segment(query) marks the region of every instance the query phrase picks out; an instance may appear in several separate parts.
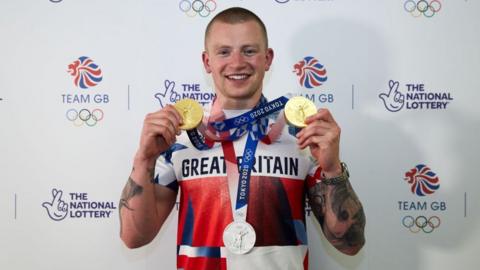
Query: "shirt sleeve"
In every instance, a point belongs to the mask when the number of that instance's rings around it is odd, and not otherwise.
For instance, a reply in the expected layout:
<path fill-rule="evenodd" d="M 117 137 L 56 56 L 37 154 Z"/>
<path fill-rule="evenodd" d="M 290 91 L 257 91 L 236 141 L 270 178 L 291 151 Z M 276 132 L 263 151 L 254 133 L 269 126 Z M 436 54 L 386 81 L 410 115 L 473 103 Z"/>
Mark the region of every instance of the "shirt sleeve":
<path fill-rule="evenodd" d="M 154 183 L 157 184 L 162 185 L 171 189 L 177 192 L 178 190 L 178 183 L 175 174 L 173 165 L 171 161 L 168 157 L 169 151 L 164 153 L 157 159 L 155 167 L 155 172 Z"/>

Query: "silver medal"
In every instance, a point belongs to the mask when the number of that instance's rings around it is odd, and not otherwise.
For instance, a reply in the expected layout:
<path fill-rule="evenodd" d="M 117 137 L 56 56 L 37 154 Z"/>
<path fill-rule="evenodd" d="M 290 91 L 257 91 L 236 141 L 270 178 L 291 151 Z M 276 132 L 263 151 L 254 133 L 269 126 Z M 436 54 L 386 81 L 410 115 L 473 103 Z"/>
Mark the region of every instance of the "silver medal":
<path fill-rule="evenodd" d="M 228 225 L 225 229 L 223 233 L 223 241 L 226 248 L 231 252 L 235 254 L 243 254 L 247 253 L 254 247 L 256 239 L 256 234 L 254 229 L 249 223 L 242 221 L 234 221 Z"/>

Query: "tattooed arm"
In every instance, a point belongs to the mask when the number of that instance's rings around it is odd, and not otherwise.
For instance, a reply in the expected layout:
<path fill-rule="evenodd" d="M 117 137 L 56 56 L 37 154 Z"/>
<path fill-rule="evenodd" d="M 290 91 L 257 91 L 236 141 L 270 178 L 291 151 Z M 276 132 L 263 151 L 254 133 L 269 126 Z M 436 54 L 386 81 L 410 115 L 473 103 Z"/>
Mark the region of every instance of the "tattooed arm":
<path fill-rule="evenodd" d="M 167 105 L 166 107 L 154 113 L 148 114 L 145 119 L 140 140 L 140 145 L 135 156 L 133 169 L 123 190 L 119 204 L 120 220 L 120 237 L 128 247 L 133 248 L 139 247 L 151 242 L 158 232 L 170 213 L 175 203 L 176 197 L 176 192 L 166 187 L 159 185 L 155 185 L 153 182 L 155 163 L 159 155 L 170 147 L 175 141 L 175 136 L 180 133 L 179 126 L 182 121 L 181 117 L 178 113 L 171 105 Z"/>
<path fill-rule="evenodd" d="M 351 186 L 347 179 L 339 183 L 328 185 L 323 181 L 308 189 L 309 201 L 314 214 L 320 223 L 323 231 L 327 239 L 340 251 L 346 254 L 354 255 L 359 251 L 365 242 L 364 235 L 365 218 L 362 206 Z M 297 135 L 299 147 L 302 149 L 308 147 L 318 166 L 322 167 L 322 174 L 324 178 L 330 178 L 338 176 L 342 173 L 342 168 L 339 157 L 340 137 L 341 130 L 329 110 L 321 107 L 314 115 L 308 117 L 305 121 L 307 127 L 303 128 Z"/>
<path fill-rule="evenodd" d="M 333 246 L 343 253 L 350 255 L 355 255 L 363 246 L 365 242 L 364 234 L 365 218 L 363 208 L 349 181 L 348 180 L 341 183 L 329 185 L 319 182 L 308 190 L 309 201 L 312 211 L 319 222 L 326 238 Z"/>
<path fill-rule="evenodd" d="M 174 206 L 177 194 L 169 188 L 159 185 L 152 184 L 153 176 L 153 166 L 148 168 L 147 172 L 138 172 L 142 170 L 135 166 L 123 190 L 119 204 L 120 220 L 120 235 L 125 244 L 130 248 L 140 247 L 147 244 L 153 240 L 170 213 Z"/>

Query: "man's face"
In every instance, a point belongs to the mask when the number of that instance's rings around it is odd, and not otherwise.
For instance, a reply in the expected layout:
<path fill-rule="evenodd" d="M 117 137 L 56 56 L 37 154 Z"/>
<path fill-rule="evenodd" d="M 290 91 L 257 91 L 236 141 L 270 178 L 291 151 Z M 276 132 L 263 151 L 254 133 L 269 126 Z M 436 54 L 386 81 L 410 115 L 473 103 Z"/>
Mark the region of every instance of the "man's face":
<path fill-rule="evenodd" d="M 207 72 L 211 73 L 215 86 L 217 99 L 226 109 L 241 109 L 254 106 L 261 96 L 264 75 L 271 65 L 273 57 L 273 49 L 266 49 L 266 42 L 262 34 L 260 26 L 254 21 L 248 21 L 240 23 L 232 24 L 217 21 L 211 26 L 209 34 L 206 41 L 206 50 L 202 56 L 204 65 Z"/>

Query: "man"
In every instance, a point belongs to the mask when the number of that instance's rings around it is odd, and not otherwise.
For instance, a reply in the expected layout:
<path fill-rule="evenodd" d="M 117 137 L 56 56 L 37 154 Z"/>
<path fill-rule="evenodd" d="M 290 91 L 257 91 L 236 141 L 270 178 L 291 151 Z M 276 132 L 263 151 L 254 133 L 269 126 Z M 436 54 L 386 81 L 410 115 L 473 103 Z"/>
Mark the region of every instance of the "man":
<path fill-rule="evenodd" d="M 348 180 L 348 173 L 339 156 L 340 129 L 327 109 L 322 109 L 305 120 L 306 127 L 296 134 L 284 124 L 283 113 L 270 115 L 250 124 L 241 137 L 227 131 L 212 130 L 218 136 L 216 141 L 206 136 L 206 148 L 198 150 L 179 128 L 184 121 L 174 106 L 168 105 L 162 109 L 146 116 L 141 134 L 140 145 L 134 159 L 133 170 L 123 191 L 120 203 L 121 238 L 129 248 L 144 246 L 155 237 L 175 204 L 179 187 L 181 191 L 178 229 L 177 268 L 186 269 L 308 269 L 308 258 L 304 206 L 306 195 L 327 239 L 341 252 L 354 255 L 363 247 L 365 219 L 363 209 Z M 202 56 L 205 70 L 213 75 L 216 97 L 208 118 L 210 123 L 236 117 L 253 109 L 269 107 L 262 95 L 264 73 L 269 70 L 274 54 L 268 46 L 267 33 L 263 23 L 254 13 L 242 8 L 230 8 L 216 15 L 207 27 L 205 35 L 205 50 Z M 254 160 L 247 156 L 254 152 Z M 262 134 L 254 131 L 266 129 Z"/>

